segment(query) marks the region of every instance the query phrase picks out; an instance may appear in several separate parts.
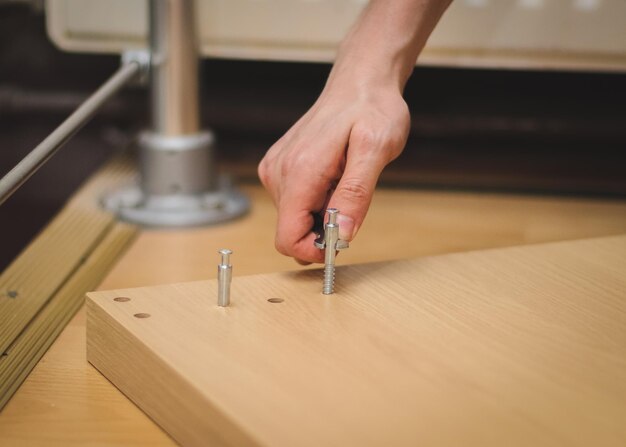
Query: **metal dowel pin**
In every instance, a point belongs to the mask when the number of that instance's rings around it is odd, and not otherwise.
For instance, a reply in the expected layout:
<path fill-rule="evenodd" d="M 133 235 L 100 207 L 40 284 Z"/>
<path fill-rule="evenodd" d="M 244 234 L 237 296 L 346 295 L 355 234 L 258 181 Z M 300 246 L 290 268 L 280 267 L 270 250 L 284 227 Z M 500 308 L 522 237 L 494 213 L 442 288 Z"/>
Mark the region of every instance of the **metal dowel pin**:
<path fill-rule="evenodd" d="M 217 252 L 221 254 L 221 261 L 218 267 L 218 306 L 223 307 L 229 306 L 230 302 L 230 289 L 232 278 L 232 266 L 230 263 L 230 256 L 233 252 L 228 249 L 222 249 Z"/>

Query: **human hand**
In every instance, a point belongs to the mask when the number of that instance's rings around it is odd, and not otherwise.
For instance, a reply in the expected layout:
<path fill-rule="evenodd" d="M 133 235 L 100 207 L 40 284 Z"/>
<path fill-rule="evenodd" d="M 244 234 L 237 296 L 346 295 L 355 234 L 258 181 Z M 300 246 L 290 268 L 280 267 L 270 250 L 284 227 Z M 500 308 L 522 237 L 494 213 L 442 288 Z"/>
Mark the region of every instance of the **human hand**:
<path fill-rule="evenodd" d="M 278 209 L 278 220 L 275 242 L 278 251 L 304 263 L 323 262 L 323 253 L 312 245 L 315 237 L 312 231 L 314 216 L 329 207 L 339 208 L 339 238 L 350 241 L 356 235 L 367 213 L 378 178 L 383 168 L 400 154 L 406 142 L 410 124 L 408 108 L 402 97 L 402 90 L 429 35 L 452 0 L 371 0 L 341 44 L 325 89 L 311 109 L 267 152 L 258 169 L 260 179 L 271 195 Z"/>
<path fill-rule="evenodd" d="M 341 213 L 338 218 L 340 239 L 352 240 L 362 224 L 368 210 L 379 175 L 385 166 L 399 155 L 404 148 L 410 127 L 410 114 L 398 86 L 354 82 L 351 76 L 346 77 L 345 73 L 330 80 L 321 96 L 308 112 L 280 139 L 270 148 L 258 168 L 259 177 L 271 196 L 278 210 L 278 220 L 275 239 L 276 248 L 282 254 L 293 257 L 301 263 L 323 262 L 323 253 L 313 245 L 315 236 L 312 230 L 315 214 L 321 214 L 328 207 L 338 208 Z"/>

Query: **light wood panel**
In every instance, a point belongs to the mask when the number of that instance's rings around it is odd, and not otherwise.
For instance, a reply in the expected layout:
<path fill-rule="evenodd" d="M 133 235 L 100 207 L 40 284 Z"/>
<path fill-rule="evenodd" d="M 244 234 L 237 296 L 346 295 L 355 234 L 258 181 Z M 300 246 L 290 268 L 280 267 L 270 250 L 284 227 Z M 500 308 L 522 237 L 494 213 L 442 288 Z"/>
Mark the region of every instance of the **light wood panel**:
<path fill-rule="evenodd" d="M 372 262 L 479 249 L 583 238 L 626 233 L 626 201 L 488 193 L 471 193 L 382 188 L 376 191 L 368 216 L 350 249 L 342 251 L 338 258 L 340 264 Z M 260 186 L 248 186 L 243 190 L 251 197 L 252 211 L 244 218 L 224 225 L 180 231 L 164 230 L 144 230 L 128 252 L 115 267 L 100 288 L 134 287 L 205 279 L 214 275 L 218 249 L 226 247 L 234 250 L 233 260 L 236 274 L 253 274 L 292 270 L 298 266 L 292 259 L 279 255 L 274 248 L 274 233 L 276 226 L 276 211 L 268 194 Z"/>
<path fill-rule="evenodd" d="M 96 287 L 137 232 L 136 226 L 118 223 L 115 217 L 101 209 L 97 202 L 101 194 L 130 177 L 131 167 L 125 159 L 118 159 L 104 167 L 99 174 L 89 181 L 71 198 L 63 209 L 11 264 L 0 275 L 0 372 L 0 410 L 4 406 L 70 319 L 81 306 L 85 292 Z"/>
<path fill-rule="evenodd" d="M 381 188 L 376 194 L 368 217 L 355 243 L 339 257 L 339 264 L 386 260 L 484 248 L 626 233 L 626 203 L 622 201 L 500 194 L 485 194 Z M 111 445 L 172 446 L 173 441 L 87 362 L 85 355 L 85 313 L 82 309 L 69 324 L 0 414 L 0 439 L 10 445 L 25 446 Z M 171 231 L 144 230 L 109 274 L 100 289 L 122 288 L 215 278 L 216 250 L 224 246 L 235 249 L 234 270 L 236 276 L 301 268 L 291 260 L 276 253 L 273 247 L 275 211 L 270 199 L 260 186 L 245 187 L 254 204 L 251 213 L 236 222 L 208 228 Z"/>
<path fill-rule="evenodd" d="M 625 445 L 626 432 L 626 236 L 608 238 L 474 252 L 419 259 L 341 267 L 338 272 L 338 293 L 332 296 L 321 295 L 321 270 L 312 270 L 233 278 L 232 306 L 217 308 L 215 280 L 90 293 L 87 306 L 88 360 L 182 444 L 190 445 L 344 446 L 415 445 Z M 285 299 L 282 303 L 267 302 L 274 297 Z"/>
<path fill-rule="evenodd" d="M 86 290 L 94 289 L 110 268 L 112 264 L 128 245 L 136 233 L 136 228 L 130 225 L 122 224 L 116 224 L 74 273 L 50 299 L 10 347 L 0 362 L 1 391 L 0 396 L 0 409 L 4 406 L 42 356 L 65 326 L 83 304 L 82 297 Z"/>
<path fill-rule="evenodd" d="M 109 227 L 115 223 L 115 218 L 101 209 L 98 204 L 98 196 L 106 190 L 129 176 L 130 166 L 119 162 L 106 167 L 106 172 L 96 177 L 76 194 L 46 228 L 0 275 L 0 291 L 8 291 L 0 296 L 0 352 L 4 352 L 42 306 L 97 244 Z"/>

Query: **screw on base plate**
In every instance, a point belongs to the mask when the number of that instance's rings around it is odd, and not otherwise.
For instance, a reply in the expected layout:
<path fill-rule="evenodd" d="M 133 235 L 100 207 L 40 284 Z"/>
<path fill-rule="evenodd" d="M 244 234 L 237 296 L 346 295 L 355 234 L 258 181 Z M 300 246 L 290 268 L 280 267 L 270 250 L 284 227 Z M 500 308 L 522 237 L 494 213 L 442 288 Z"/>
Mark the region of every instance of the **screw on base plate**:
<path fill-rule="evenodd" d="M 317 248 L 325 250 L 325 260 L 323 288 L 322 293 L 328 295 L 334 293 L 335 271 L 335 266 L 336 252 L 349 247 L 348 241 L 339 240 L 339 226 L 336 221 L 340 210 L 333 208 L 327 209 L 328 221 L 324 226 L 323 230 L 317 230 L 319 236 L 314 243 Z"/>

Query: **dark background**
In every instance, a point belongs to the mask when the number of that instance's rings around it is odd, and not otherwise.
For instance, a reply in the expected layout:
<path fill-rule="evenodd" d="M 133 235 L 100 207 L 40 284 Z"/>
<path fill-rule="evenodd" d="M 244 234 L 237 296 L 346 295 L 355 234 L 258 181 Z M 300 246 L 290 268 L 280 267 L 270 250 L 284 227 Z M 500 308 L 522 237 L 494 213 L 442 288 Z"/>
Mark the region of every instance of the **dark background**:
<path fill-rule="evenodd" d="M 403 155 L 384 172 L 381 182 L 386 185 L 454 189 L 623 198 L 626 194 L 626 75 L 620 74 L 478 70 L 418 67 L 404 92 L 412 114 L 412 133 Z M 118 56 L 62 53 L 46 37 L 44 15 L 26 5 L 0 3 L 0 176 L 5 174 L 120 65 Z M 319 95 L 331 66 L 324 64 L 215 60 L 202 62 L 202 101 L 204 126 L 212 128 L 218 136 L 220 163 L 245 181 L 256 181 L 256 165 L 270 145 L 301 116 Z M 111 101 L 96 118 L 72 139 L 53 159 L 0 208 L 0 269 L 4 268 L 59 209 L 74 190 L 113 154 L 129 147 L 137 130 L 148 125 L 147 95 L 143 88 L 130 88 Z"/>

